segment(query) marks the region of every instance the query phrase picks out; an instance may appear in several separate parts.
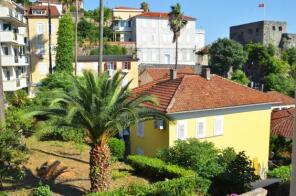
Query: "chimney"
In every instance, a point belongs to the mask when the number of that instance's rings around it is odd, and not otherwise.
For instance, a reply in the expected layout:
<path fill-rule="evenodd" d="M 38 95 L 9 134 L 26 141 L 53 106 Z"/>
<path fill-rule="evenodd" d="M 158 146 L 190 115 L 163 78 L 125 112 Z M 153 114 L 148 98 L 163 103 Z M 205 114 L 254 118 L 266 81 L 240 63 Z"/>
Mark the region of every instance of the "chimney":
<path fill-rule="evenodd" d="M 212 79 L 211 78 L 210 66 L 209 68 L 209 66 L 204 66 L 202 67 L 201 76 L 208 80 Z"/>
<path fill-rule="evenodd" d="M 170 69 L 169 75 L 171 80 L 178 78 L 177 77 L 177 73 L 176 69 Z"/>

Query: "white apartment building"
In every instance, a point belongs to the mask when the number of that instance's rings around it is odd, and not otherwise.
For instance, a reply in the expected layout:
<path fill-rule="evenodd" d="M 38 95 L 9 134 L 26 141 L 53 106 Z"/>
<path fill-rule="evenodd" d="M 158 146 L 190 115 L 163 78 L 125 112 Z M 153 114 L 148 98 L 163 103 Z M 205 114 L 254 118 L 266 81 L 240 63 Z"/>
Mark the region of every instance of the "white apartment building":
<path fill-rule="evenodd" d="M 29 59 L 27 53 L 27 24 L 26 20 L 24 16 L 24 8 L 21 6 L 10 0 L 2 0 L 0 3 L 0 36 L 1 50 L 0 48 L 2 71 L 3 85 L 4 91 L 15 91 L 24 88 L 28 87 L 28 75 Z"/>
<path fill-rule="evenodd" d="M 173 43 L 173 34 L 169 26 L 169 18 L 168 13 L 146 12 L 133 17 L 133 23 L 132 21 L 133 30 L 133 37 L 135 37 L 136 44 L 137 56 L 140 60 L 140 63 L 150 65 L 161 64 L 167 65 L 175 63 L 175 43 Z M 188 16 L 183 16 L 188 22 L 186 26 L 181 30 L 181 34 L 178 40 L 178 63 L 184 65 L 195 65 L 196 63 L 195 52 L 200 48 L 204 48 L 204 32 L 198 31 L 196 29 L 196 19 Z"/>

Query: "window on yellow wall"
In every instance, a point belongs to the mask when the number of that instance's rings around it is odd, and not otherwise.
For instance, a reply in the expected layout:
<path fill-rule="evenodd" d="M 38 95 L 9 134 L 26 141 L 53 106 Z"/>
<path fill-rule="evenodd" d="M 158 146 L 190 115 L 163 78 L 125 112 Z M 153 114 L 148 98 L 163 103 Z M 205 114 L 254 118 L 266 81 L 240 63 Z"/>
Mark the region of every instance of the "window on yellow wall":
<path fill-rule="evenodd" d="M 205 119 L 203 118 L 199 119 L 197 119 L 196 126 L 196 137 L 199 138 L 204 138 L 206 136 L 205 129 L 206 131 L 205 124 Z"/>
<path fill-rule="evenodd" d="M 137 154 L 140 155 L 144 155 L 144 150 L 141 148 L 137 148 Z"/>
<path fill-rule="evenodd" d="M 178 121 L 177 124 L 177 139 L 184 140 L 185 140 L 187 136 L 186 135 L 186 128 L 187 130 L 186 122 L 184 121 Z"/>
<path fill-rule="evenodd" d="M 139 124 L 138 122 L 137 131 L 137 136 L 143 138 L 144 136 L 144 122 L 140 122 Z"/>
<path fill-rule="evenodd" d="M 223 116 L 217 116 L 216 118 L 215 116 L 214 123 L 214 135 L 222 135 L 224 130 L 223 131 L 224 127 L 223 129 L 224 123 Z"/>

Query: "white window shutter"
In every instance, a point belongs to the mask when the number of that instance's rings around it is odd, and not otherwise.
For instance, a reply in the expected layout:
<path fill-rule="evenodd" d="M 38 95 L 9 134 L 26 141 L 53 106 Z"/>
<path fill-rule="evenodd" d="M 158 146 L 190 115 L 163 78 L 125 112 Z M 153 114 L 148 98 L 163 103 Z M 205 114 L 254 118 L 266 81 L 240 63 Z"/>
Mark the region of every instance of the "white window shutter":
<path fill-rule="evenodd" d="M 186 135 L 186 128 L 187 130 L 186 122 L 182 121 L 179 121 L 177 124 L 177 139 L 184 140 L 185 140 L 187 136 Z"/>
<path fill-rule="evenodd" d="M 223 129 L 224 124 L 223 119 L 223 117 L 221 116 L 217 116 L 219 117 L 215 117 L 214 126 L 214 135 L 222 135 L 224 130 Z"/>
<path fill-rule="evenodd" d="M 137 136 L 143 138 L 144 136 L 144 122 L 140 122 L 139 124 L 138 122 L 137 132 Z"/>
<path fill-rule="evenodd" d="M 206 122 L 205 119 L 198 119 L 196 123 L 196 130 L 197 138 L 204 138 L 206 135 L 205 131 L 206 131 L 205 125 L 206 127 L 205 122 Z"/>

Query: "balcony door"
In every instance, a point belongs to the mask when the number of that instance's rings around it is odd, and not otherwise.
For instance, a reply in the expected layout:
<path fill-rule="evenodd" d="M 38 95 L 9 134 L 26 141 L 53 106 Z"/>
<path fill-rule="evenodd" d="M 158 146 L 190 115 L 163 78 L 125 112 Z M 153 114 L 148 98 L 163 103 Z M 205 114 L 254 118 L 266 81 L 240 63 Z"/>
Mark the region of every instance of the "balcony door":
<path fill-rule="evenodd" d="M 170 55 L 169 54 L 165 54 L 164 59 L 165 64 L 170 64 Z"/>

